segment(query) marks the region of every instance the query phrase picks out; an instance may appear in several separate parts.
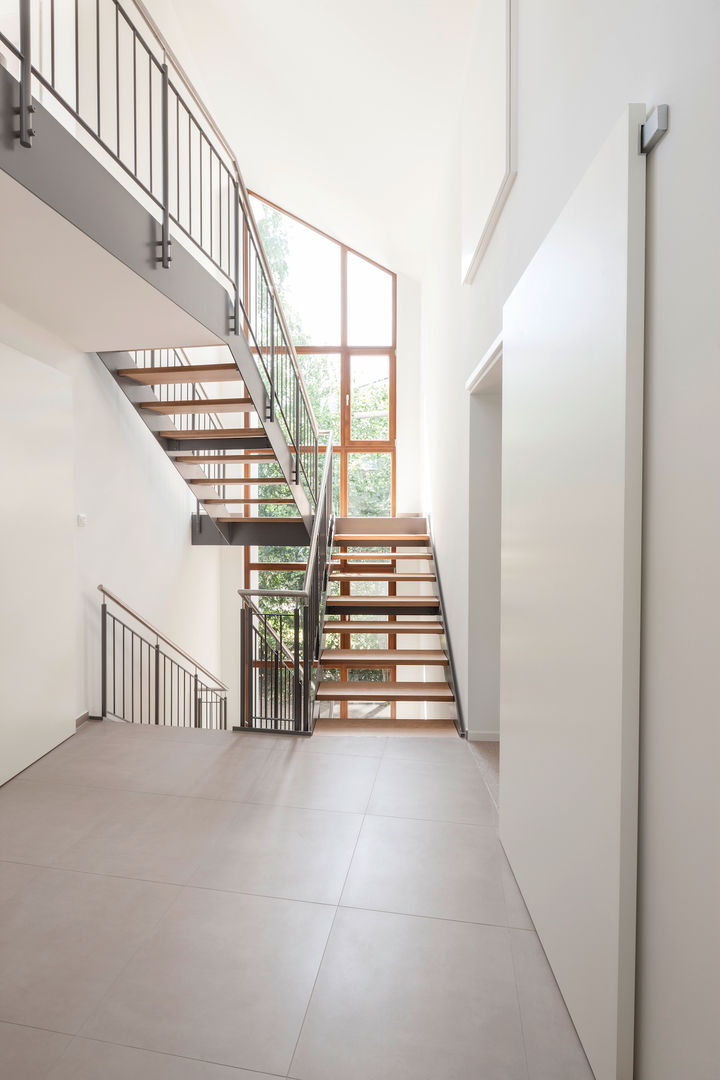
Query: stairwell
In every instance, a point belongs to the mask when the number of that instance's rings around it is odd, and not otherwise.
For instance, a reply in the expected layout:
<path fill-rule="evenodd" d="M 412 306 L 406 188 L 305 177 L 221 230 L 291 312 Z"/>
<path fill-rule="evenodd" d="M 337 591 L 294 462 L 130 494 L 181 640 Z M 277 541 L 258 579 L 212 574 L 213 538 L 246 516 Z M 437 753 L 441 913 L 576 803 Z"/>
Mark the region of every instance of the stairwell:
<path fill-rule="evenodd" d="M 378 730 L 388 728 L 448 731 L 460 726 L 431 540 L 424 516 L 406 516 L 395 518 L 336 518 L 320 660 L 323 676 L 317 688 L 316 726 L 324 730 Z M 376 716 L 366 714 L 368 703 L 378 703 Z"/>

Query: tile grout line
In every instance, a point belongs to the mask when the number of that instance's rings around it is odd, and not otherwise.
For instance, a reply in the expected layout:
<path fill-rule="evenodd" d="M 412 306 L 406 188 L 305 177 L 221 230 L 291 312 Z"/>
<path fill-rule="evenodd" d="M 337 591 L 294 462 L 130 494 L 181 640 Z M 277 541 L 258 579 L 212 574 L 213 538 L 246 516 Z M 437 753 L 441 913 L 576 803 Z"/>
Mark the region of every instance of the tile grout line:
<path fill-rule="evenodd" d="M 371 801 L 381 764 L 383 758 L 378 758 L 376 770 L 365 806 L 356 839 L 339 894 L 334 914 L 323 951 L 308 999 L 307 1004 L 290 1060 L 286 1076 L 290 1077 L 297 1052 L 317 984 L 341 905 L 342 898 L 362 832 L 367 814 L 367 809 Z"/>
<path fill-rule="evenodd" d="M 230 896 L 239 896 L 290 903 L 307 904 L 322 907 L 361 911 L 411 918 L 460 923 L 464 925 L 492 927 L 530 933 L 536 933 L 533 927 L 515 926 L 509 922 L 501 923 L 484 920 L 463 919 L 425 913 L 375 907 L 365 907 L 355 904 L 342 904 L 342 897 L 352 863 L 362 831 L 365 819 L 365 815 L 360 826 L 340 892 L 340 898 L 338 903 L 269 893 L 248 892 L 241 890 L 224 889 L 187 882 L 183 883 L 136 877 L 85 870 L 79 870 L 68 867 L 29 863 L 21 863 L 14 860 L 0 860 L 0 863 L 4 862 L 31 867 L 35 869 L 86 876 L 107 878 L 114 880 L 134 881 L 147 884 L 165 885 L 170 888 L 183 889 L 190 889 Z M 14 1023 L 12 1021 L 4 1021 L 0 1015 L 0 1022 Z"/>
<path fill-rule="evenodd" d="M 205 1058 L 197 1058 L 162 1050 L 152 1049 L 130 1043 L 120 1043 L 105 1039 L 86 1036 L 78 1033 L 70 1036 L 70 1043 L 63 1051 L 57 1063 L 61 1062 L 76 1040 L 99 1043 L 106 1046 L 112 1046 L 123 1049 L 137 1050 L 147 1054 L 154 1055 L 196 1063 L 206 1064 L 237 1072 L 249 1072 L 263 1077 L 267 1076 L 277 1078 L 277 1080 L 287 1080 L 283 1074 L 269 1073 L 265 1070 L 258 1070 L 244 1066 L 229 1065 L 223 1062 Z M 32 1030 L 52 1031 L 52 1029 L 35 1028 Z M 69 1034 L 61 1032 L 57 1034 Z"/>

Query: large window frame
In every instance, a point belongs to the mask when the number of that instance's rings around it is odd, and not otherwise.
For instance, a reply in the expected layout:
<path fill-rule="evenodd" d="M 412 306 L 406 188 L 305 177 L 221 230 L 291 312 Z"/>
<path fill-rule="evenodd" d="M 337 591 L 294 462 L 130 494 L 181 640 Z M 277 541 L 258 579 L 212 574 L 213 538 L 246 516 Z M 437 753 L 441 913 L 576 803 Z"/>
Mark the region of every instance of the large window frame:
<path fill-rule="evenodd" d="M 248 194 L 273 210 L 297 222 L 335 244 L 340 251 L 340 343 L 295 346 L 299 358 L 305 355 L 338 356 L 340 364 L 340 442 L 334 449 L 339 460 L 340 490 L 336 503 L 339 516 L 349 516 L 349 467 L 351 454 L 390 454 L 391 479 L 390 494 L 390 517 L 396 514 L 396 425 L 397 403 L 397 276 L 387 268 L 255 192 Z M 391 315 L 391 342 L 371 345 L 350 345 L 348 338 L 348 258 L 351 254 L 389 275 L 391 282 L 392 310 Z M 379 440 L 353 440 L 351 428 L 352 416 L 352 357 L 370 356 L 387 356 L 389 381 L 388 438 Z M 325 453 L 325 446 L 320 446 L 320 452 Z"/>

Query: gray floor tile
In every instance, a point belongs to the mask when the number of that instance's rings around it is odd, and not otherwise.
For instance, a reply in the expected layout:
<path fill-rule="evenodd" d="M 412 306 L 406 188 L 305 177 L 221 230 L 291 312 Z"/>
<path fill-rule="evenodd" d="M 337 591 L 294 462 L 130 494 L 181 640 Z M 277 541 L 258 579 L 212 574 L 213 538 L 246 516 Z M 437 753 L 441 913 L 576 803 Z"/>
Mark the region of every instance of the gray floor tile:
<path fill-rule="evenodd" d="M 53 865 L 73 870 L 181 884 L 186 883 L 197 865 L 223 836 L 236 819 L 236 807 L 233 803 L 136 792 L 112 792 L 117 810 L 99 822 L 76 843 L 67 849 L 53 861 Z M 119 795 L 124 805 L 119 806 Z"/>
<path fill-rule="evenodd" d="M 503 853 L 501 877 L 508 915 L 508 925 L 519 929 L 534 930 L 534 925 L 531 918 L 507 858 Z"/>
<path fill-rule="evenodd" d="M 341 909 L 336 919 L 289 1075 L 304 1080 L 520 1080 L 527 1076 L 508 931 L 501 928 L 390 914 Z"/>
<path fill-rule="evenodd" d="M 232 753 L 233 744 L 224 742 L 196 744 L 188 741 L 158 740 L 143 738 L 126 733 L 126 737 L 114 739 L 82 735 L 74 737 L 22 774 L 24 780 L 171 794 L 186 795 L 212 765 L 226 753 Z"/>
<path fill-rule="evenodd" d="M 248 796 L 251 789 L 272 754 L 272 746 L 268 741 L 247 743 L 243 740 L 210 764 L 189 790 L 191 795 L 211 799 L 218 799 L 236 801 L 244 801 Z"/>
<path fill-rule="evenodd" d="M 29 863 L 48 864 L 69 847 L 91 831 L 96 823 L 107 818 L 111 811 L 111 802 L 103 790 L 47 783 L 33 783 L 17 777 L 0 789 L 0 859 Z"/>
<path fill-rule="evenodd" d="M 144 723 L 131 723 L 108 720 L 103 722 L 93 721 L 85 725 L 76 733 L 80 737 L 115 738 L 138 738 L 169 742 L 180 741 L 192 742 L 198 745 L 205 743 L 223 743 L 232 746 L 239 736 L 231 731 L 200 728 L 167 726 Z M 260 738 L 251 734 L 250 738 Z"/>
<path fill-rule="evenodd" d="M 511 932 L 513 953 L 519 994 L 530 1080 L 593 1080 L 593 1075 L 537 935 L 533 932 L 518 930 Z"/>
<path fill-rule="evenodd" d="M 478 770 L 461 765 L 434 764 L 385 756 L 381 763 L 367 812 L 375 815 L 448 821 L 489 826 L 497 826 L 497 814 Z"/>
<path fill-rule="evenodd" d="M 488 787 L 492 799 L 496 807 L 499 807 L 499 741 L 469 741 L 468 746 Z"/>
<path fill-rule="evenodd" d="M 35 1028 L 0 1022 L 0 1076 L 9 1080 L 41 1080 L 46 1077 L 47 1071 L 60 1057 L 71 1040 L 69 1036 Z"/>
<path fill-rule="evenodd" d="M 388 740 L 385 736 L 339 735 L 316 733 L 311 738 L 294 739 L 292 749 L 297 753 L 314 753 L 337 754 L 348 756 L 382 757 Z"/>
<path fill-rule="evenodd" d="M 16 895 L 22 888 L 26 886 L 39 871 L 38 867 L 20 863 L 6 862 L 0 862 L 0 904 Z"/>
<path fill-rule="evenodd" d="M 380 760 L 376 758 L 304 753 L 288 757 L 283 754 L 273 754 L 251 790 L 248 800 L 259 803 L 362 813 L 367 805 Z"/>
<path fill-rule="evenodd" d="M 269 1073 L 286 1073 L 330 929 L 334 908 L 327 906 L 186 888 L 148 942 L 138 951 L 84 1027 L 82 1036 Z"/>
<path fill-rule="evenodd" d="M 502 925 L 508 925 L 508 916 L 501 876 L 506 858 L 494 829 L 474 825 L 377 817 L 366 817 L 343 893 L 342 903 L 347 906 Z"/>
<path fill-rule="evenodd" d="M 189 883 L 210 888 L 334 904 L 338 902 L 362 822 L 361 815 L 247 803 L 235 808 L 235 822 L 197 867 Z"/>
<path fill-rule="evenodd" d="M 161 1054 L 77 1037 L 72 1042 L 57 1065 L 49 1073 L 47 1080 L 142 1080 L 277 1080 L 267 1075 L 165 1054 Z"/>
<path fill-rule="evenodd" d="M 172 886 L 42 868 L 27 886 L 0 907 L 0 1019 L 74 1034 L 145 937 L 151 932 L 178 893 Z"/>
<path fill-rule="evenodd" d="M 387 740 L 385 758 L 398 758 L 441 765 L 442 764 L 461 765 L 467 767 L 476 766 L 466 741 L 458 736 L 436 737 L 414 737 L 390 736 Z"/>

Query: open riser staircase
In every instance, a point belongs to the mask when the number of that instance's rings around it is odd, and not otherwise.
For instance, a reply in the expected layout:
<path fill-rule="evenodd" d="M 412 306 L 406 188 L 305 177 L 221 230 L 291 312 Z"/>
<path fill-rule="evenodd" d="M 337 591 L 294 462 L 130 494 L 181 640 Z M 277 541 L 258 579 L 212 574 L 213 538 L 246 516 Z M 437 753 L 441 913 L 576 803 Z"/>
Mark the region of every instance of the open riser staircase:
<path fill-rule="evenodd" d="M 433 552 L 426 519 L 418 515 L 384 519 L 336 518 L 324 632 L 324 643 L 320 658 L 323 674 L 317 693 L 317 716 L 323 730 L 362 724 L 364 729 L 397 721 L 398 725 L 458 726 L 457 711 Z"/>
<path fill-rule="evenodd" d="M 93 348 L 197 501 L 190 528 L 194 544 L 289 547 L 307 552 L 302 590 L 241 590 L 242 625 L 240 729 L 312 733 L 317 717 L 323 725 L 352 716 L 354 706 L 389 703 L 392 716 L 446 717 L 461 730 L 435 561 L 426 520 L 415 516 L 392 519 L 334 519 L 332 491 L 332 440 L 317 424 L 240 170 L 232 151 L 143 4 L 97 0 L 97 34 L 78 35 L 78 5 L 39 6 L 19 0 L 0 15 L 0 94 L 7 123 L 0 145 L 0 169 L 78 234 L 119 263 L 155 313 L 150 323 L 119 304 L 113 331 Z M 120 633 L 131 640 L 129 673 L 108 658 L 107 627 L 122 625 L 103 605 L 103 712 L 139 722 L 164 723 L 174 683 L 153 666 L 163 650 L 126 626 Z M 182 686 L 182 724 L 226 726 L 226 689 L 184 654 L 172 661 L 175 683 Z M 122 36 L 130 34 L 139 78 L 128 96 L 117 61 Z M 97 73 L 96 93 L 85 93 L 86 71 Z M 177 315 L 195 347 L 179 340 Z M 187 132 L 187 155 L 180 152 L 181 132 Z M 135 649 L 141 675 L 136 686 Z"/>

